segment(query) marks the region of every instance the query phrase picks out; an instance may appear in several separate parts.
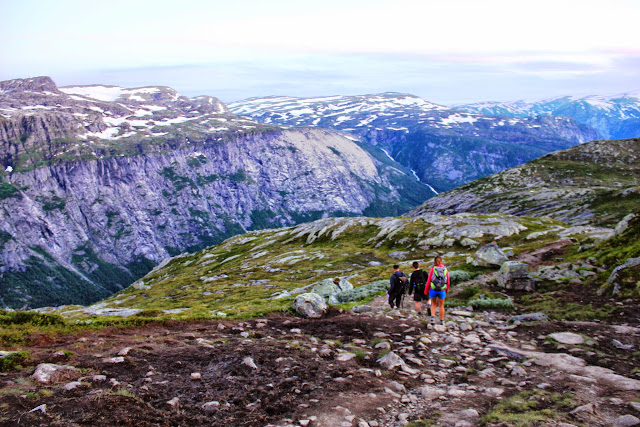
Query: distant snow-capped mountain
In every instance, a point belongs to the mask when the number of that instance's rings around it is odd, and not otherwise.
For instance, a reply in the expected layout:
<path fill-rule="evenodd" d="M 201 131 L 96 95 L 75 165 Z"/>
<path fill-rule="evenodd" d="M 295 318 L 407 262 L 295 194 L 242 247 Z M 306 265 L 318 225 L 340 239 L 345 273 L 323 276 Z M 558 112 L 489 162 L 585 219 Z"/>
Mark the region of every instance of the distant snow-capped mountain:
<path fill-rule="evenodd" d="M 630 92 L 611 96 L 588 96 L 582 97 L 564 96 L 533 102 L 518 101 L 512 102 L 484 102 L 460 105 L 454 107 L 462 111 L 488 115 L 523 118 L 544 115 L 563 116 L 572 118 L 578 123 L 590 126 L 599 132 L 604 138 L 613 139 L 631 138 L 640 136 L 640 92 Z"/>
<path fill-rule="evenodd" d="M 335 129 L 345 132 L 366 143 L 380 147 L 394 159 L 413 170 L 420 180 L 440 191 L 448 190 L 470 181 L 528 161 L 552 151 L 568 148 L 577 144 L 599 138 L 599 134 L 589 127 L 578 124 L 571 118 L 546 116 L 530 118 L 502 117 L 462 111 L 431 103 L 413 95 L 397 93 L 385 93 L 371 95 L 310 98 L 278 97 L 254 98 L 228 104 L 229 109 L 234 113 L 263 123 L 290 126 L 310 126 Z"/>

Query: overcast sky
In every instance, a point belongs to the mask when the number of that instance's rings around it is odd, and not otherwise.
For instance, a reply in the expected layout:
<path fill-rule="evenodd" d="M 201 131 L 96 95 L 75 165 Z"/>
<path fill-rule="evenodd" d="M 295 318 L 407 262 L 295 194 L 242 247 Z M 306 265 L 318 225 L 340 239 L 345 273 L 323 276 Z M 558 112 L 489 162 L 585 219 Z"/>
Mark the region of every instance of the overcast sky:
<path fill-rule="evenodd" d="M 79 84 L 107 84 L 129 87 L 167 85 L 188 96 L 209 94 L 228 102 L 255 96 L 281 95 L 298 96 L 351 95 L 392 91 L 410 93 L 443 105 L 490 100 L 537 100 L 560 95 L 607 95 L 640 90 L 640 36 L 638 32 L 640 0 L 548 0 L 528 1 L 506 0 L 322 0 L 313 2 L 301 0 L 187 0 L 113 1 L 90 2 L 83 0 L 0 0 L 0 80 L 50 75 L 59 86 Z"/>

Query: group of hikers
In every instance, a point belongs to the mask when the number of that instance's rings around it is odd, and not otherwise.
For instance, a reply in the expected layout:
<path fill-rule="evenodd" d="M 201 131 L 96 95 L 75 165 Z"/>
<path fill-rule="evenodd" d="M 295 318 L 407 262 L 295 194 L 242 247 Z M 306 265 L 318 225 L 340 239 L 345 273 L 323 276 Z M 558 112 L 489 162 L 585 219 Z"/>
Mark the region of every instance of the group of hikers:
<path fill-rule="evenodd" d="M 393 273 L 390 278 L 390 286 L 387 292 L 391 309 L 399 309 L 404 294 L 407 291 L 409 295 L 414 294 L 414 301 L 416 310 L 420 316 L 422 313 L 421 301 L 427 301 L 427 306 L 430 306 L 430 320 L 431 324 L 435 323 L 436 310 L 439 308 L 439 312 L 440 324 L 444 325 L 444 320 L 445 312 L 444 305 L 447 293 L 450 287 L 450 277 L 448 269 L 443 265 L 441 256 L 437 256 L 434 260 L 434 265 L 430 268 L 428 273 L 420 269 L 419 263 L 415 261 L 412 263 L 413 271 L 409 279 L 406 276 L 400 269 L 399 265 L 393 265 Z"/>

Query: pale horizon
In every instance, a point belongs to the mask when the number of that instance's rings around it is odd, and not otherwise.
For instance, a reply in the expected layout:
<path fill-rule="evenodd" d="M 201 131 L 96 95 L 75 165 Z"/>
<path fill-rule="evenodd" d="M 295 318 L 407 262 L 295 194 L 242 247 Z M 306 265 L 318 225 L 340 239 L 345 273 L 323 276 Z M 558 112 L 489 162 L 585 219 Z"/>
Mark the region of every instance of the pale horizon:
<path fill-rule="evenodd" d="M 388 92 L 408 93 L 444 106 L 487 101 L 535 101 L 561 96 L 613 95 L 639 91 L 640 51 L 635 31 L 640 2 L 631 0 L 510 2 L 505 0 L 475 1 L 359 0 L 311 2 L 245 0 L 231 4 L 219 1 L 188 1 L 180 4 L 164 1 L 117 1 L 92 5 L 78 0 L 42 2 L 34 0 L 2 0 L 3 15 L 0 19 L 0 53 L 3 59 L 0 80 L 48 75 L 60 86 L 100 84 L 127 88 L 158 85 L 169 86 L 186 96 L 211 95 L 229 103 L 253 97 L 276 96 L 309 97 L 361 95 Z"/>

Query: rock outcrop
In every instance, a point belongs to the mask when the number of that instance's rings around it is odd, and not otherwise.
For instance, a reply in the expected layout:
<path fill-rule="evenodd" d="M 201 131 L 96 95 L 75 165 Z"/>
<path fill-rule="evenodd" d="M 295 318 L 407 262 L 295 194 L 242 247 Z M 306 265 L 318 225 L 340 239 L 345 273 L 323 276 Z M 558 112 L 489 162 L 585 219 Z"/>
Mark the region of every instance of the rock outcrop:
<path fill-rule="evenodd" d="M 298 295 L 294 301 L 293 308 L 297 313 L 306 318 L 318 318 L 325 314 L 328 308 L 328 306 L 323 297 L 315 293 L 303 293 L 305 294 Z"/>
<path fill-rule="evenodd" d="M 478 266 L 488 267 L 489 266 L 500 266 L 504 264 L 508 259 L 500 247 L 494 242 L 492 242 L 482 247 L 475 253 L 474 258 Z"/>
<path fill-rule="evenodd" d="M 530 276 L 528 264 L 517 261 L 508 261 L 503 263 L 500 270 L 496 276 L 498 284 L 502 288 L 514 290 L 535 291 L 538 281 Z"/>

